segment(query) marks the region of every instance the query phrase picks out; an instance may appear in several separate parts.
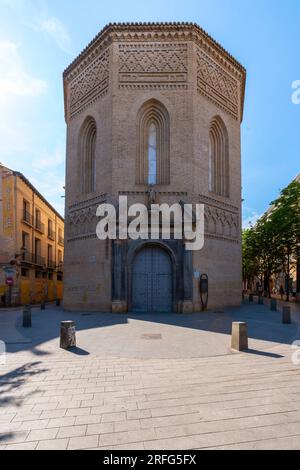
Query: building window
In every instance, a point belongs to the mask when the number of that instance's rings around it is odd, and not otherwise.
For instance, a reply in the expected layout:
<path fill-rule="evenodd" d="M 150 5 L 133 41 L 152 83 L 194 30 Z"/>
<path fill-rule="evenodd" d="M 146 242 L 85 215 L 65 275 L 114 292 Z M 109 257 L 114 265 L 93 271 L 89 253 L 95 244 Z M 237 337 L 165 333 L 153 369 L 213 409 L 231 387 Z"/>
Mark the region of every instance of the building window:
<path fill-rule="evenodd" d="M 41 211 L 39 209 L 35 209 L 35 228 L 41 232 L 44 232 L 44 227 L 41 221 Z"/>
<path fill-rule="evenodd" d="M 39 265 L 43 265 L 43 261 L 41 255 L 41 240 L 37 238 L 35 238 L 34 243 L 34 263 Z"/>
<path fill-rule="evenodd" d="M 54 268 L 53 254 L 53 250 L 52 245 L 48 244 L 47 257 L 47 263 L 48 267 L 53 268 Z"/>
<path fill-rule="evenodd" d="M 157 135 L 156 126 L 154 122 L 151 122 L 149 126 L 148 137 L 148 184 L 151 185 L 156 185 L 157 173 Z"/>
<path fill-rule="evenodd" d="M 60 268 L 62 265 L 63 260 L 62 255 L 62 251 L 60 250 L 58 250 L 58 264 Z"/>
<path fill-rule="evenodd" d="M 32 216 L 30 212 L 30 203 L 24 199 L 23 200 L 23 221 L 27 222 L 26 223 L 31 225 L 33 221 L 32 220 Z"/>
<path fill-rule="evenodd" d="M 170 132 L 169 115 L 167 110 L 164 105 L 155 99 L 151 99 L 142 106 L 138 114 L 137 121 L 137 137 L 138 141 L 137 160 L 137 171 L 136 180 L 137 184 L 146 184 L 150 185 L 161 184 L 170 184 Z"/>
<path fill-rule="evenodd" d="M 24 277 L 29 277 L 29 269 L 25 268 L 21 268 L 21 276 Z"/>
<path fill-rule="evenodd" d="M 29 245 L 30 235 L 27 233 L 23 231 L 22 234 L 22 248 L 24 251 L 28 251 L 29 249 Z"/>
<path fill-rule="evenodd" d="M 211 122 L 209 134 L 209 190 L 214 193 L 221 196 L 228 197 L 229 195 L 229 167 L 228 144 L 228 137 L 226 128 L 222 120 L 218 117 Z"/>
<path fill-rule="evenodd" d="M 53 241 L 55 238 L 55 234 L 53 228 L 53 221 L 49 219 L 48 220 L 48 238 L 52 239 Z"/>
<path fill-rule="evenodd" d="M 96 144 L 96 140 L 97 132 L 95 120 L 89 116 L 84 123 L 80 135 L 80 168 L 81 188 L 83 194 L 88 194 L 94 192 L 96 188 L 96 160 L 95 156 Z"/>
<path fill-rule="evenodd" d="M 58 243 L 63 246 L 64 245 L 64 241 L 62 229 L 60 228 L 58 228 Z"/>

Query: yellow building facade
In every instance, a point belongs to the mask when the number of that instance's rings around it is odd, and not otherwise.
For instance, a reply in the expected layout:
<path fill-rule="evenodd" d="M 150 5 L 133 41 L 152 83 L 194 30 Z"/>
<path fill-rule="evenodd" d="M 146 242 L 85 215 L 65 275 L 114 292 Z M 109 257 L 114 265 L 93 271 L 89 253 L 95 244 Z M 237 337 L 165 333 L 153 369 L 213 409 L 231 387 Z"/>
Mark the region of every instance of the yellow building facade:
<path fill-rule="evenodd" d="M 64 220 L 60 215 L 35 188 L 23 174 L 0 165 L 0 290 L 1 306 L 10 306 L 62 299 L 63 291 L 64 224 Z"/>

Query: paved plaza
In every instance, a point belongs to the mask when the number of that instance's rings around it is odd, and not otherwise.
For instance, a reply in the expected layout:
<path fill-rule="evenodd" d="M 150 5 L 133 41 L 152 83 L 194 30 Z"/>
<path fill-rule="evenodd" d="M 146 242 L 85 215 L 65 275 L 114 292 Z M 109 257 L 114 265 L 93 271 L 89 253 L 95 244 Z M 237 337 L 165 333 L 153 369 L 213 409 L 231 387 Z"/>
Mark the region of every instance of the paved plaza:
<path fill-rule="evenodd" d="M 22 328 L 22 310 L 0 311 L 0 339 L 6 342 L 6 364 L 0 366 L 0 449 L 255 449 L 300 449 L 300 365 L 292 363 L 292 355 L 296 350 L 290 347 L 294 340 L 300 339 L 300 313 L 294 305 L 291 325 L 281 325 L 281 312 L 271 312 L 268 306 L 245 303 L 241 308 L 187 315 L 178 314 L 148 315 L 81 313 L 67 313 L 58 307 L 48 306 L 44 312 L 37 308 L 32 309 L 32 328 Z M 231 322 L 238 320 L 247 321 L 249 328 L 249 350 L 243 353 L 231 352 L 230 347 Z M 59 336 L 60 320 L 75 320 L 77 332 L 77 348 L 67 351 L 59 349 Z"/>

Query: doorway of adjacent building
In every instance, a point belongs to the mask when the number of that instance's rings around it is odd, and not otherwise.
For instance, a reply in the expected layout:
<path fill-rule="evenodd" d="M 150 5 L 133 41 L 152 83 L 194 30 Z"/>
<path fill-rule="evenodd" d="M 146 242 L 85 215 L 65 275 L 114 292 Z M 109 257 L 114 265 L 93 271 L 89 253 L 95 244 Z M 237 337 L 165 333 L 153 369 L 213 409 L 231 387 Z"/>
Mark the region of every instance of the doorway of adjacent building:
<path fill-rule="evenodd" d="M 155 246 L 147 246 L 140 251 L 135 257 L 133 265 L 132 284 L 132 302 L 133 312 L 172 312 L 172 262 L 168 253 L 162 248 Z"/>

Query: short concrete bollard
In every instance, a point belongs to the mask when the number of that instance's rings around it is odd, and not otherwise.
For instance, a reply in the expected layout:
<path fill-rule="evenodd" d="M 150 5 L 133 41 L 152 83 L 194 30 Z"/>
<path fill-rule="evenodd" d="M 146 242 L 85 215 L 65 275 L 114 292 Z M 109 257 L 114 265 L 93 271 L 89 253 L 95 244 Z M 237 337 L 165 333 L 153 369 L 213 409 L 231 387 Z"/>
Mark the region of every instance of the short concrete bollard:
<path fill-rule="evenodd" d="M 231 344 L 231 348 L 235 350 L 242 351 L 248 349 L 248 339 L 247 328 L 248 326 L 246 322 L 232 322 L 232 331 Z"/>
<path fill-rule="evenodd" d="M 74 321 L 62 321 L 61 323 L 60 338 L 60 348 L 65 349 L 71 348 L 72 347 L 76 347 L 76 334 Z"/>
<path fill-rule="evenodd" d="M 258 299 L 258 303 L 259 305 L 263 305 L 264 303 L 263 297 L 261 296 L 259 296 Z"/>
<path fill-rule="evenodd" d="M 30 327 L 32 326 L 31 317 L 31 309 L 30 305 L 25 305 L 23 311 L 23 327 Z"/>
<path fill-rule="evenodd" d="M 277 309 L 277 300 L 275 299 L 271 299 L 270 303 L 270 307 L 271 311 L 276 311 Z"/>
<path fill-rule="evenodd" d="M 290 324 L 291 322 L 291 307 L 289 306 L 283 306 L 282 313 L 282 323 L 285 324 Z"/>
<path fill-rule="evenodd" d="M 253 294 L 249 294 L 249 302 L 253 302 Z"/>

